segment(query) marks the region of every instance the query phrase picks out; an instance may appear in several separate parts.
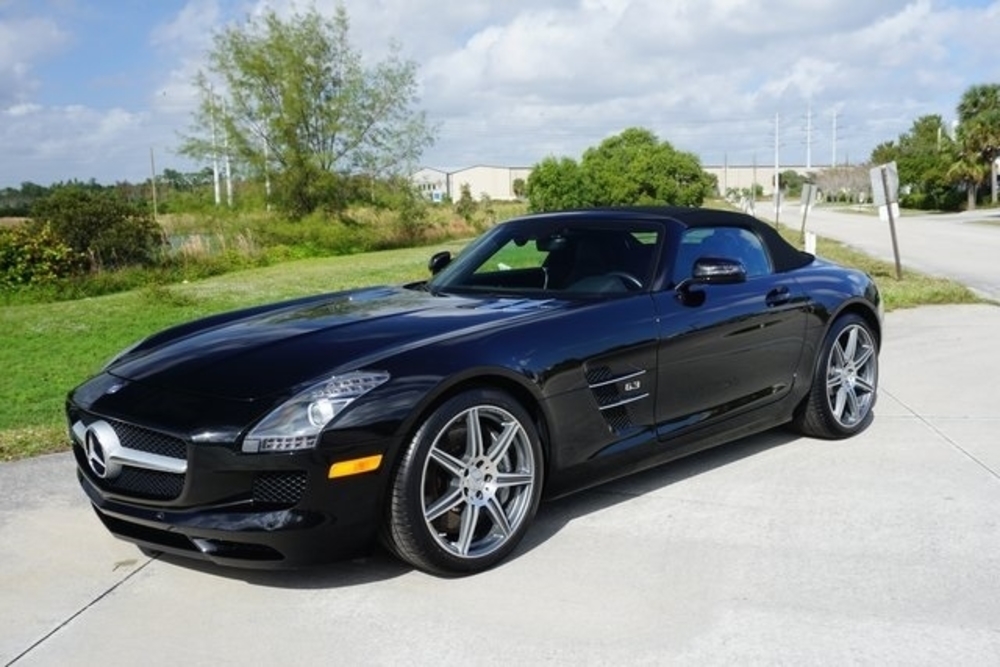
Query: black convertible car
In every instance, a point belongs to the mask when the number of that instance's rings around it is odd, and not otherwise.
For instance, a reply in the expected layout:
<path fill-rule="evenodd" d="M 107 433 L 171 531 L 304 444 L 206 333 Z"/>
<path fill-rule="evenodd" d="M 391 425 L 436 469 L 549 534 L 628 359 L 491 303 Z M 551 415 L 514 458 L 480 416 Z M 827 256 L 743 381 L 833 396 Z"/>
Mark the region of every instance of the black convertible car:
<path fill-rule="evenodd" d="M 481 571 L 508 556 L 525 533 L 543 496 L 556 496 L 788 422 L 804 434 L 827 439 L 851 436 L 869 425 L 876 396 L 882 311 L 879 293 L 869 276 L 799 252 L 763 222 L 738 213 L 680 208 L 578 210 L 524 217 L 495 226 L 453 259 L 445 252 L 431 257 L 428 282 L 326 294 L 209 317 L 152 335 L 120 355 L 68 396 L 67 411 L 81 485 L 109 531 L 147 551 L 195 556 L 230 565 L 274 567 L 340 558 L 382 542 L 404 560 L 426 571 L 449 574 Z"/>

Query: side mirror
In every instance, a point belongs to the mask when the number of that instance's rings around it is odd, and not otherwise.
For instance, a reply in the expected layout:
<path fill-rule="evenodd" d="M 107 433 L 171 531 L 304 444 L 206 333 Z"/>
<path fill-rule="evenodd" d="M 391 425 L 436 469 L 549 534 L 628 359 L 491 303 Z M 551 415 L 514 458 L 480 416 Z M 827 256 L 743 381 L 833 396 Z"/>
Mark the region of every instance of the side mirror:
<path fill-rule="evenodd" d="M 695 261 L 692 273 L 692 280 L 697 283 L 702 284 L 720 285 L 735 284 L 745 282 L 747 278 L 747 271 L 741 261 L 723 258 L 703 257 Z"/>
<path fill-rule="evenodd" d="M 747 278 L 746 268 L 741 262 L 731 259 L 711 257 L 701 257 L 696 260 L 693 267 L 691 277 L 683 280 L 676 286 L 675 290 L 678 297 L 685 305 L 698 306 L 704 302 L 705 292 L 692 292 L 690 288 L 695 285 L 727 285 L 745 282 Z"/>
<path fill-rule="evenodd" d="M 428 263 L 428 269 L 432 275 L 436 275 L 450 263 L 452 259 L 452 254 L 448 251 L 441 251 L 432 255 Z"/>

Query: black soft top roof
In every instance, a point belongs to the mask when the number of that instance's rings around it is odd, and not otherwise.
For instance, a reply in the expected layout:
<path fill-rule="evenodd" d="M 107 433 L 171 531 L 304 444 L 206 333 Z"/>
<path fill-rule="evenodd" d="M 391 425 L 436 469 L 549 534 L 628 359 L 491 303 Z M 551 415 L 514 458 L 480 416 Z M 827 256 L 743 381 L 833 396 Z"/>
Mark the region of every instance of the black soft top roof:
<path fill-rule="evenodd" d="M 580 214 L 602 214 L 612 216 L 630 215 L 637 217 L 668 219 L 672 220 L 687 228 L 718 226 L 740 227 L 754 232 L 766 244 L 776 272 L 783 272 L 799 268 L 814 261 L 814 256 L 799 250 L 786 241 L 772 226 L 750 215 L 735 211 L 673 206 L 651 207 L 636 207 L 619 207 L 597 208 L 571 211 Z"/>

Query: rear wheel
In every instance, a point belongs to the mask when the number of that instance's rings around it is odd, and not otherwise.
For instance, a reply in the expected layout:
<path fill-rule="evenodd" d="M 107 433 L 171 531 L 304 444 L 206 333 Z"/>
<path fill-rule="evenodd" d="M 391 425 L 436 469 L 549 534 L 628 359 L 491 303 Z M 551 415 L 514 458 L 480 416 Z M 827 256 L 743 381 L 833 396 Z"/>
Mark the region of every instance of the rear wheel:
<path fill-rule="evenodd" d="M 793 424 L 805 435 L 831 439 L 848 437 L 861 431 L 870 424 L 877 392 L 878 374 L 878 348 L 870 325 L 860 316 L 849 314 L 837 319 L 831 327 L 824 341 L 814 373 L 811 389 Z"/>
<path fill-rule="evenodd" d="M 395 553 L 419 569 L 442 574 L 464 574 L 486 570 L 507 556 L 521 540 L 537 509 L 541 493 L 543 462 L 538 434 L 528 412 L 510 396 L 497 390 L 472 390 L 452 398 L 435 410 L 422 424 L 403 455 L 395 473 L 384 533 Z"/>

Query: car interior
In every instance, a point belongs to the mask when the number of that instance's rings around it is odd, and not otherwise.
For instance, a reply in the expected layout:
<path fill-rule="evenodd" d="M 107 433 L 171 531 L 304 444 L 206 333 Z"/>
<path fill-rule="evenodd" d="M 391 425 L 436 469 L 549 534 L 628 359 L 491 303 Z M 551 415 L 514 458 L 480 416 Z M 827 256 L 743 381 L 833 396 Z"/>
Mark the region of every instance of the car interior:
<path fill-rule="evenodd" d="M 651 281 L 658 239 L 657 232 L 634 232 L 627 230 L 588 229 L 562 230 L 536 239 L 515 238 L 500 248 L 461 283 L 463 287 L 502 289 L 523 289 L 565 292 L 577 294 L 610 294 L 644 290 Z"/>

